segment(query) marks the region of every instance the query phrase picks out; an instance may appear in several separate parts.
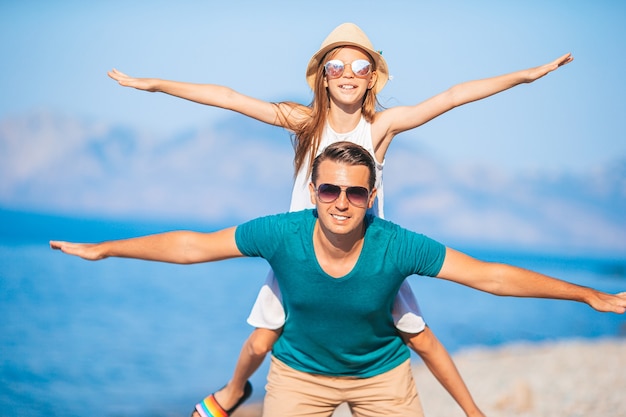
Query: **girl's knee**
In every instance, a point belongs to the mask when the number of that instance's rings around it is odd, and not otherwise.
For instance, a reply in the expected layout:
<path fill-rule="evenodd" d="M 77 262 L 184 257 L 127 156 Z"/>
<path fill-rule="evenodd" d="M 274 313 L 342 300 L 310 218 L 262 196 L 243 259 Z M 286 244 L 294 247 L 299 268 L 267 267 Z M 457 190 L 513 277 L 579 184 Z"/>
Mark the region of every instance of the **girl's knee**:
<path fill-rule="evenodd" d="M 431 349 L 434 343 L 434 336 L 427 326 L 422 332 L 418 333 L 407 333 L 399 332 L 403 340 L 407 346 L 418 354 Z"/>
<path fill-rule="evenodd" d="M 256 329 L 250 336 L 247 341 L 247 347 L 250 354 L 256 356 L 260 356 L 268 354 L 272 349 L 274 344 L 278 338 L 282 329 L 277 330 L 263 329 Z"/>

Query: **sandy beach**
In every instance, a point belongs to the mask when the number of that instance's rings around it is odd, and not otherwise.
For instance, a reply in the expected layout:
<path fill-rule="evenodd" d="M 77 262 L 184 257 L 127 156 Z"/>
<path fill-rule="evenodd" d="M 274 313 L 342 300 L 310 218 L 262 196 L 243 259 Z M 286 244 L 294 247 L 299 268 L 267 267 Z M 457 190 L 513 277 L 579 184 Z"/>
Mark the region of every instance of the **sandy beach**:
<path fill-rule="evenodd" d="M 613 417 L 626 416 L 626 338 L 618 339 L 580 340 L 546 343 L 518 343 L 495 348 L 477 348 L 464 350 L 454 355 L 455 362 L 469 387 L 476 401 L 488 417 L 508 417 L 512 416 L 527 417 Z M 461 410 L 423 364 L 415 361 L 414 374 L 426 417 L 465 417 Z M 260 417 L 262 404 L 250 404 L 238 410 L 234 417 Z M 334 417 L 349 417 L 350 413 L 345 406 L 335 412 Z"/>

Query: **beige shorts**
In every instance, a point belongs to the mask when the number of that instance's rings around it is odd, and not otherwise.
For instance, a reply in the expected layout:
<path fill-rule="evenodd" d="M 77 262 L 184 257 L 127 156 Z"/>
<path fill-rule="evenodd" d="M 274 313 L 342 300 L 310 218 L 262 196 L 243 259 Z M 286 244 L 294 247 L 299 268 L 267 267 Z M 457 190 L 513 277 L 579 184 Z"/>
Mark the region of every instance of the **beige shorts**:
<path fill-rule="evenodd" d="M 370 378 L 336 377 L 310 374 L 295 370 L 272 356 L 263 410 L 263 417 L 330 417 L 338 406 L 344 402 L 348 404 L 354 417 L 423 417 L 423 412 L 414 381 L 409 359 L 390 371 Z"/>

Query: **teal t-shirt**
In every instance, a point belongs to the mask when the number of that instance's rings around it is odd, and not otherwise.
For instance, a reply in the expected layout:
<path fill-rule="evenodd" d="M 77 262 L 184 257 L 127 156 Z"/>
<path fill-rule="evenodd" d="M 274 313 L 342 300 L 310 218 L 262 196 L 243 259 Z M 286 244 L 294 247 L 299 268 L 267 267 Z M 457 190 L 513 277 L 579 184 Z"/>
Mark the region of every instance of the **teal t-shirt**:
<path fill-rule="evenodd" d="M 317 217 L 314 209 L 259 218 L 238 226 L 235 235 L 238 248 L 246 256 L 262 257 L 269 262 L 281 289 L 286 316 L 283 332 L 273 348 L 273 356 L 293 368 L 308 373 L 336 376 L 371 377 L 393 369 L 410 357 L 409 351 L 398 335 L 391 314 L 393 302 L 403 280 L 413 274 L 435 276 L 441 268 L 445 255 L 445 247 L 440 243 L 374 216 L 367 216 L 365 238 L 360 256 L 353 270 L 343 277 L 335 278 L 325 273 L 317 262 L 313 246 L 313 232 Z"/>

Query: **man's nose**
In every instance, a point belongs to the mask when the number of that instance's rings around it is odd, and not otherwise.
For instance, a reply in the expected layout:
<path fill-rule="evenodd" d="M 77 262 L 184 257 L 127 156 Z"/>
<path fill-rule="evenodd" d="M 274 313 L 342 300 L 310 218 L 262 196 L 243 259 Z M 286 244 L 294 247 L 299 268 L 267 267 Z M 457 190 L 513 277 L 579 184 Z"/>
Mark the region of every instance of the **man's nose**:
<path fill-rule="evenodd" d="M 339 197 L 335 200 L 335 205 L 337 208 L 345 210 L 349 207 L 349 201 L 345 190 L 341 190 Z"/>

